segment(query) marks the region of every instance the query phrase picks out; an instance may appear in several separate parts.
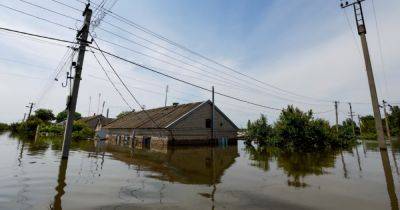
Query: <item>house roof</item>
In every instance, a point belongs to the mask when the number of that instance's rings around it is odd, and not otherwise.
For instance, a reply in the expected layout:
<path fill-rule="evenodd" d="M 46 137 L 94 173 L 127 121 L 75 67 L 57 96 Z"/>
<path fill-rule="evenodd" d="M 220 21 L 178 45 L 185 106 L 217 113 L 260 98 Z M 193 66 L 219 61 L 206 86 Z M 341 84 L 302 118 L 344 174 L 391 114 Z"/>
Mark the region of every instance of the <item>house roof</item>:
<path fill-rule="evenodd" d="M 110 129 L 129 128 L 165 128 L 173 122 L 186 114 L 197 107 L 205 102 L 195 102 L 193 103 L 183 104 L 174 106 L 170 106 L 152 109 L 144 110 L 146 111 L 131 112 L 125 115 L 120 118 L 115 120 L 104 128 Z"/>
<path fill-rule="evenodd" d="M 102 115 L 93 115 L 95 116 L 83 117 L 82 118 L 78 120 L 81 121 L 85 123 L 90 127 L 93 129 L 95 129 L 99 121 L 100 121 L 102 125 L 106 125 L 113 121 L 115 119 L 111 118 L 107 118 Z"/>

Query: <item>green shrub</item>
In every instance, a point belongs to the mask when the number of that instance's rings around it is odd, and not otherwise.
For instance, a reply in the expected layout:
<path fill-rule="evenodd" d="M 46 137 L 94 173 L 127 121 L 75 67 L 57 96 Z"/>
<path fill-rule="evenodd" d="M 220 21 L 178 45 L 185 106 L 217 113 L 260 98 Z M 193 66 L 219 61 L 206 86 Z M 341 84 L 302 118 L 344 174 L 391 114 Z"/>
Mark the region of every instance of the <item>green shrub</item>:
<path fill-rule="evenodd" d="M 76 140 L 83 140 L 90 139 L 94 137 L 94 131 L 86 124 L 84 122 L 76 121 L 73 126 L 72 138 Z"/>
<path fill-rule="evenodd" d="M 9 128 L 8 124 L 4 123 L 0 123 L 0 132 L 4 131 L 9 130 Z"/>

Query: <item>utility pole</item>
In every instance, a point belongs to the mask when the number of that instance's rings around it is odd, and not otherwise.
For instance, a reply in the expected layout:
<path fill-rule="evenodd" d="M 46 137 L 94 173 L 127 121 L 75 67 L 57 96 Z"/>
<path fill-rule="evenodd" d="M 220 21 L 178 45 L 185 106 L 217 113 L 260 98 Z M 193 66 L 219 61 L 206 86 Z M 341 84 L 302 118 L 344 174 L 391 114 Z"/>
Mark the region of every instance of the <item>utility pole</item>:
<path fill-rule="evenodd" d="M 91 112 L 91 95 L 89 98 L 89 105 L 87 117 L 88 116 L 92 115 L 90 114 Z"/>
<path fill-rule="evenodd" d="M 26 118 L 26 113 L 24 113 L 24 116 L 22 122 L 24 122 Z"/>
<path fill-rule="evenodd" d="M 338 117 L 338 101 L 333 102 L 335 103 L 335 109 L 336 123 L 336 128 L 337 136 L 339 134 L 339 130 L 338 123 L 339 125 L 338 120 L 339 122 Z"/>
<path fill-rule="evenodd" d="M 101 115 L 102 115 L 104 111 L 105 103 L 105 102 L 104 100 L 102 104 Z"/>
<path fill-rule="evenodd" d="M 34 104 L 33 102 L 29 103 L 29 106 L 26 106 L 26 108 L 29 108 L 28 117 L 27 119 L 30 119 L 28 118 L 32 115 L 31 114 Z"/>
<path fill-rule="evenodd" d="M 99 115 L 99 114 L 100 110 L 99 112 L 101 98 L 101 93 L 99 93 L 98 103 L 97 110 L 96 114 Z"/>
<path fill-rule="evenodd" d="M 68 96 L 67 102 L 67 106 L 66 110 L 68 114 L 67 119 L 64 136 L 62 151 L 62 158 L 68 158 L 69 154 L 69 149 L 71 141 L 72 133 L 72 129 L 77 101 L 79 88 L 81 77 L 83 64 L 86 48 L 88 44 L 87 37 L 88 39 L 88 34 L 91 20 L 92 12 L 89 8 L 90 4 L 87 4 L 85 9 L 82 15 L 85 16 L 85 20 L 81 29 L 77 34 L 77 40 L 79 43 L 79 51 L 77 63 L 75 67 L 75 73 L 73 87 L 72 91 L 72 95 Z"/>
<path fill-rule="evenodd" d="M 213 142 L 215 138 L 215 100 L 213 99 L 215 99 L 214 95 L 215 97 L 214 90 L 214 86 L 212 86 L 212 116 L 211 131 L 211 135 L 212 133 L 211 138 Z"/>
<path fill-rule="evenodd" d="M 366 0 L 357 0 L 352 3 L 347 2 L 346 0 L 345 4 L 341 3 L 341 6 L 343 9 L 350 6 L 353 6 L 358 33 L 361 39 L 361 43 L 363 50 L 364 58 L 370 91 L 372 106 L 374 113 L 375 125 L 377 132 L 378 140 L 380 149 L 386 149 L 386 145 L 384 137 L 383 129 L 378 99 L 374 78 L 368 47 L 367 43 L 366 34 L 366 29 L 363 12 L 362 7 L 362 2 Z"/>
<path fill-rule="evenodd" d="M 360 137 L 362 134 L 362 128 L 361 125 L 362 127 L 360 115 L 358 115 L 358 119 L 360 131 Z"/>
<path fill-rule="evenodd" d="M 355 124 L 353 116 L 352 105 L 353 104 L 349 103 L 350 112 L 350 116 L 352 121 L 352 126 L 353 134 L 355 137 L 355 129 L 354 124 Z"/>
<path fill-rule="evenodd" d="M 391 139 L 390 129 L 389 125 L 388 116 L 387 112 L 386 107 L 387 102 L 385 100 L 381 101 L 383 102 L 383 107 L 385 118 L 386 129 L 387 135 L 389 142 Z"/>
<path fill-rule="evenodd" d="M 168 85 L 166 85 L 166 89 L 165 100 L 165 108 L 167 105 L 168 93 L 169 89 Z"/>
<path fill-rule="evenodd" d="M 109 116 L 109 108 L 107 108 L 106 114 L 106 118 L 110 117 Z"/>

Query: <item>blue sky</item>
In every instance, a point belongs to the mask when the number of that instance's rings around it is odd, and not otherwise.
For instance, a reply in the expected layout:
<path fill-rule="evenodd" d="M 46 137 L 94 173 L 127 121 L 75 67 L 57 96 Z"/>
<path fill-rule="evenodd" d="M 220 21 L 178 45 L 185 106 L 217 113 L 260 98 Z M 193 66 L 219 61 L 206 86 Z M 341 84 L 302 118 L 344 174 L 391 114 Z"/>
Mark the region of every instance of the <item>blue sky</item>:
<path fill-rule="evenodd" d="M 308 0 L 272 1 L 144 1 L 118 0 L 112 11 L 191 49 L 246 74 L 273 85 L 299 94 L 321 99 L 340 100 L 341 120 L 346 117 L 348 109 L 347 101 L 367 103 L 369 99 L 369 92 L 360 49 L 359 39 L 356 35 L 352 10 L 347 10 L 350 27 L 338 1 L 312 1 Z M 43 107 L 53 109 L 57 112 L 65 108 L 66 89 L 60 86 L 66 74 L 62 73 L 58 83 L 51 80 L 54 70 L 66 51 L 66 47 L 31 40 L 0 31 L 0 94 L 5 98 L 0 113 L 0 121 L 11 122 L 20 120 L 26 110 L 25 105 L 31 101 L 38 102 L 36 108 Z M 105 49 L 136 61 L 175 75 L 194 83 L 207 87 L 214 85 L 218 91 L 262 104 L 280 108 L 292 103 L 303 109 L 312 109 L 316 111 L 325 111 L 333 109 L 333 104 L 302 97 L 293 97 L 237 75 L 229 71 L 170 45 L 124 24 L 107 15 L 105 20 L 195 60 L 213 67 L 208 73 L 201 72 L 204 66 L 186 60 L 189 66 L 174 59 L 177 55 L 102 23 L 101 27 L 156 50 L 155 52 L 114 36 L 99 29 L 94 30 L 97 36 L 173 64 L 173 66 L 103 42 L 99 40 L 99 44 Z M 367 0 L 364 5 L 371 55 L 380 99 L 385 99 L 391 102 L 399 102 L 399 74 L 400 62 L 397 57 L 400 51 L 399 23 L 400 17 L 400 2 L 396 0 L 381 1 L 374 0 L 383 53 L 381 57 L 373 8 L 371 0 Z M 111 59 L 116 68 L 124 77 L 142 104 L 149 108 L 161 106 L 164 100 L 163 92 L 166 85 L 171 87 L 169 102 L 177 101 L 181 103 L 210 99 L 210 94 L 144 71 L 134 66 Z M 91 114 L 97 111 L 98 93 L 114 115 L 127 108 L 109 84 L 104 81 L 105 77 L 90 53 L 86 57 L 81 89 L 78 101 L 78 110 L 85 115 L 89 112 L 89 98 L 92 97 Z M 75 36 L 75 32 L 0 7 L 0 26 L 59 37 L 70 40 Z M 273 122 L 280 113 L 216 96 L 217 105 L 241 127 L 249 119 L 255 119 L 262 112 Z M 0 3 L 76 28 L 81 24 L 74 21 L 39 9 L 20 1 L 5 0 Z M 48 0 L 25 0 L 77 18 L 82 19 L 80 13 Z M 354 110 L 363 115 L 372 113 L 369 105 L 354 103 Z M 335 118 L 333 111 L 319 116 L 331 121 Z M 65 3 L 83 9 L 83 5 L 74 1 L 61 0 Z M 126 92 L 123 93 L 132 105 L 136 107 Z M 237 84 L 226 84 L 236 80 L 242 78 Z M 9 60 L 27 63 L 31 65 L 23 65 Z"/>

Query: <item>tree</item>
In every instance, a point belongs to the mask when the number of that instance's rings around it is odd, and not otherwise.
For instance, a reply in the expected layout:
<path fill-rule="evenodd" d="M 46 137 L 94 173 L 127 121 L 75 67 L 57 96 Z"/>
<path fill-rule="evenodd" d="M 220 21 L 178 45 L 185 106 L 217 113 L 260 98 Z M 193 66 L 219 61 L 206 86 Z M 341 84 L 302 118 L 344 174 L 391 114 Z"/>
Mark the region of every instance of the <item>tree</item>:
<path fill-rule="evenodd" d="M 131 111 L 123 111 L 121 112 L 116 116 L 117 118 L 118 119 L 122 117 L 127 114 L 131 113 Z"/>
<path fill-rule="evenodd" d="M 258 119 L 254 122 L 253 123 L 249 120 L 247 124 L 247 139 L 250 140 L 256 140 L 260 143 L 265 143 L 265 141 L 271 137 L 272 137 L 272 127 L 267 123 L 267 119 L 265 115 L 261 114 L 260 118 Z"/>
<path fill-rule="evenodd" d="M 392 111 L 388 117 L 392 135 L 399 135 L 400 131 L 400 110 L 399 106 L 392 106 L 390 110 Z"/>
<path fill-rule="evenodd" d="M 35 117 L 36 117 L 44 122 L 49 122 L 56 119 L 55 118 L 55 117 L 52 111 L 53 110 L 47 109 L 37 109 L 35 112 Z"/>
<path fill-rule="evenodd" d="M 57 114 L 56 118 L 56 122 L 58 123 L 63 121 L 67 119 L 67 114 L 66 110 L 63 111 Z M 81 118 L 81 114 L 79 112 L 75 112 L 75 118 L 73 119 L 77 120 Z"/>

